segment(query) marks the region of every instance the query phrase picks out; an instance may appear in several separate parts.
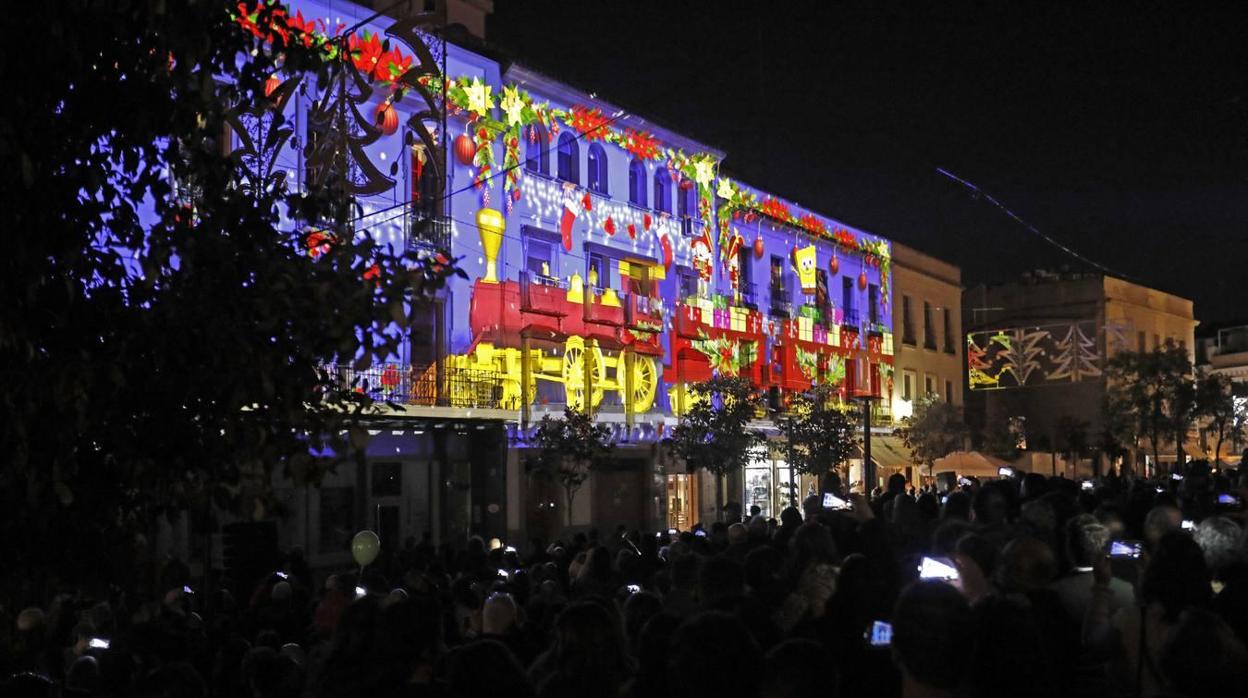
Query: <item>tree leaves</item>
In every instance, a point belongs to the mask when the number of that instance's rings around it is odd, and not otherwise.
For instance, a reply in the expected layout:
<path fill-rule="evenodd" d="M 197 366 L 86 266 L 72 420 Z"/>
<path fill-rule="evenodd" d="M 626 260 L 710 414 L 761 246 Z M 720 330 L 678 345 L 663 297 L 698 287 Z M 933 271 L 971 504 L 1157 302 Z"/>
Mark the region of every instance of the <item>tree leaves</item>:
<path fill-rule="evenodd" d="M 706 469 L 718 475 L 734 472 L 743 468 L 749 461 L 754 450 L 765 442 L 765 438 L 760 431 L 748 427 L 756 416 L 761 400 L 760 395 L 749 380 L 741 377 L 717 377 L 707 381 L 691 385 L 692 405 L 665 443 L 679 456 L 684 459 L 689 470 Z"/>

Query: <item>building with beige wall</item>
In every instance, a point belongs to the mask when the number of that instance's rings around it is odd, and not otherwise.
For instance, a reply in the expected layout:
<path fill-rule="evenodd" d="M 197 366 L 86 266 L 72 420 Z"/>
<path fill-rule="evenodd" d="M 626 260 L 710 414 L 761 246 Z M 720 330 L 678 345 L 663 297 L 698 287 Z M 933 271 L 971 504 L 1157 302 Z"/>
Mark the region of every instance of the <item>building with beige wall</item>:
<path fill-rule="evenodd" d="M 1195 353 L 1193 302 L 1159 290 L 1101 274 L 1059 274 L 1036 272 L 1010 283 L 994 286 L 978 285 L 963 293 L 969 361 L 967 405 L 968 421 L 975 432 L 989 432 L 1006 423 L 1022 425 L 1026 442 L 1032 451 L 1064 451 L 1063 417 L 1084 424 L 1087 443 L 1096 443 L 1104 429 L 1105 369 L 1107 360 L 1122 351 L 1150 351 L 1170 340 Z M 1162 462 L 1176 458 L 1174 444 L 1165 444 L 1160 455 Z"/>
<path fill-rule="evenodd" d="M 888 398 L 894 420 L 910 416 L 915 401 L 930 394 L 957 405 L 963 404 L 964 373 L 961 306 L 962 290 L 960 268 L 898 243 L 894 243 L 893 258 L 894 280 L 894 384 Z"/>

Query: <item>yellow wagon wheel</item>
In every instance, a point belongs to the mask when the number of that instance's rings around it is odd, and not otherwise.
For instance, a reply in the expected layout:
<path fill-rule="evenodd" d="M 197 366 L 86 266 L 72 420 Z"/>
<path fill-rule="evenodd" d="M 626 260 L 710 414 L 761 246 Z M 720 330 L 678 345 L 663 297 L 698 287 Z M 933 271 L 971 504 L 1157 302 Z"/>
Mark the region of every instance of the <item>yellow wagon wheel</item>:
<path fill-rule="evenodd" d="M 601 351 L 596 347 L 586 347 L 583 338 L 573 335 L 566 340 L 562 368 L 562 377 L 565 389 L 567 406 L 580 411 L 586 408 L 585 395 L 586 391 L 585 378 L 587 361 L 593 387 L 590 392 L 590 409 L 597 408 L 603 397 L 603 384 L 605 380 L 605 372 Z"/>
<path fill-rule="evenodd" d="M 654 359 L 649 357 L 635 356 L 632 361 L 631 376 L 631 392 L 629 382 L 621 377 L 619 381 L 619 391 L 622 399 L 633 413 L 639 414 L 648 412 L 653 406 L 657 391 L 657 372 Z M 618 371 L 623 374 L 626 363 L 622 361 Z"/>

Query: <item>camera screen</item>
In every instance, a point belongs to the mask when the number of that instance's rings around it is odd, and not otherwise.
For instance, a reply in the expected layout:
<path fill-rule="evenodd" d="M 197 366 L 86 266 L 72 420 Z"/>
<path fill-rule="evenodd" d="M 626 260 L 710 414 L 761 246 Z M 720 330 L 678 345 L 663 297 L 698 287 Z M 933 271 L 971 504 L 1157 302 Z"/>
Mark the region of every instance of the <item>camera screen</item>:
<path fill-rule="evenodd" d="M 883 621 L 874 621 L 868 635 L 869 644 L 874 647 L 882 647 L 891 645 L 892 627 L 890 623 Z"/>
<path fill-rule="evenodd" d="M 1128 541 L 1116 540 L 1111 542 L 1109 553 L 1111 557 L 1137 559 L 1139 558 L 1142 550 L 1141 544 L 1137 541 Z"/>
<path fill-rule="evenodd" d="M 824 509 L 841 510 L 846 510 L 852 508 L 851 503 L 831 493 L 824 493 L 822 505 Z"/>
<path fill-rule="evenodd" d="M 959 579 L 959 575 L 957 570 L 949 560 L 942 558 L 923 557 L 919 569 L 919 575 L 921 579 L 936 579 L 953 581 Z"/>

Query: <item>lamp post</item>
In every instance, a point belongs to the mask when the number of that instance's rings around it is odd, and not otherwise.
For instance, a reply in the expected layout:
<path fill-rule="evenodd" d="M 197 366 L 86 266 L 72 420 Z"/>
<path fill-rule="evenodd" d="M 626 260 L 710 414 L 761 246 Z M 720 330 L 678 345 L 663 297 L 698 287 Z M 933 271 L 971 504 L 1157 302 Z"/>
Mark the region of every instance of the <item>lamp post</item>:
<path fill-rule="evenodd" d="M 861 401 L 863 408 L 863 468 L 864 494 L 869 500 L 875 481 L 875 465 L 871 457 L 871 406 L 874 401 L 881 399 L 880 395 L 874 393 L 871 378 L 869 357 L 863 351 L 854 362 L 855 369 L 854 394 L 853 398 Z"/>
<path fill-rule="evenodd" d="M 869 500 L 875 481 L 875 465 L 871 456 L 871 407 L 873 402 L 880 399 L 879 395 L 861 394 L 855 397 L 862 403 L 863 411 L 863 468 L 864 494 Z"/>

